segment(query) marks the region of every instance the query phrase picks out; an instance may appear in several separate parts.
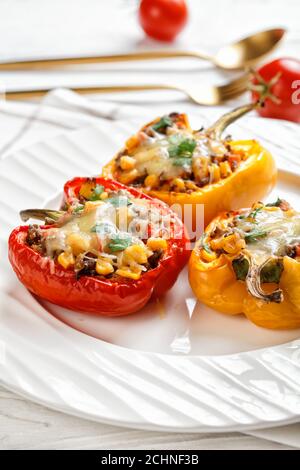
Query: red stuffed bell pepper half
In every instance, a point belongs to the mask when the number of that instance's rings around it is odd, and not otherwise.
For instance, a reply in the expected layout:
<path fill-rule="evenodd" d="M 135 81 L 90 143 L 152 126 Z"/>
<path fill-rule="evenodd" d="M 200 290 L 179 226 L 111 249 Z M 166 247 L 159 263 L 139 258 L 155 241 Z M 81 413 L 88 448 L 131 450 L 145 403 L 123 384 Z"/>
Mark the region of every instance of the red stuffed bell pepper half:
<path fill-rule="evenodd" d="M 22 211 L 21 215 L 24 221 L 30 218 L 44 219 L 46 225 L 27 225 L 16 228 L 11 234 L 9 240 L 9 260 L 20 281 L 34 294 L 41 298 L 68 309 L 109 316 L 118 316 L 133 313 L 142 308 L 152 296 L 159 297 L 172 287 L 189 256 L 189 244 L 183 224 L 167 205 L 122 184 L 99 177 L 100 178 L 76 178 L 66 183 L 64 207 L 59 211 L 40 209 Z"/>

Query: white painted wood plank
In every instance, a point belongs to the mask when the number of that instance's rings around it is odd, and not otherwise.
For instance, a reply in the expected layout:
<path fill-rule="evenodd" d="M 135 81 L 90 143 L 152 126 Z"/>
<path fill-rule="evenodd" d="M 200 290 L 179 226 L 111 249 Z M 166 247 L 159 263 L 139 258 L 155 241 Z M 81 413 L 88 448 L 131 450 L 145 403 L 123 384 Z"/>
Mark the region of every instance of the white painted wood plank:
<path fill-rule="evenodd" d="M 33 403 L 0 387 L 0 449 L 4 450 L 11 449 L 95 449 L 99 450 L 112 449 L 187 449 L 191 450 L 214 449 L 268 449 L 277 450 L 290 448 L 265 440 L 247 436 L 239 433 L 217 434 L 175 434 L 169 433 L 147 432 L 132 430 L 96 423 L 59 413 Z"/>

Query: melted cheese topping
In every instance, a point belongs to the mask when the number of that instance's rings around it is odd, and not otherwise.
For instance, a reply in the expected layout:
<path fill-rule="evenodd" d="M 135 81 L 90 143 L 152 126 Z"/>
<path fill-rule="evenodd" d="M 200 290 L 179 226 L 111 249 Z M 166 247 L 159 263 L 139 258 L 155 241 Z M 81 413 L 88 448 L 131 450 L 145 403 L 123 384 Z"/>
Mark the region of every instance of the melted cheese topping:
<path fill-rule="evenodd" d="M 116 274 L 137 279 L 142 271 L 148 270 L 144 265 L 155 249 L 166 249 L 167 245 L 162 236 L 167 237 L 171 224 L 170 214 L 163 216 L 160 209 L 145 199 L 133 198 L 130 194 L 122 190 L 103 201 L 88 201 L 81 212 L 75 214 L 61 226 L 50 228 L 45 232 L 45 243 L 46 255 L 51 258 L 55 258 L 58 254 L 58 262 L 65 267 L 75 263 L 77 257 L 90 253 L 98 259 L 97 272 L 111 274 L 117 268 Z M 151 240 L 147 242 L 149 235 L 149 227 L 151 227 Z"/>
<path fill-rule="evenodd" d="M 203 131 L 194 131 L 186 127 L 178 127 L 174 121 L 172 125 L 167 127 L 161 132 L 155 130 L 155 125 L 150 125 L 129 140 L 123 156 L 127 155 L 134 159 L 130 164 L 129 169 L 126 160 L 122 166 L 122 153 L 117 161 L 117 169 L 116 178 L 126 184 L 130 184 L 141 178 L 151 177 L 151 183 L 145 178 L 144 186 L 156 187 L 162 184 L 170 183 L 174 184 L 174 180 L 180 178 L 187 181 L 194 181 L 201 186 L 217 181 L 228 176 L 235 169 L 242 159 L 241 155 L 236 155 L 235 163 L 228 163 L 227 159 L 230 152 L 224 141 L 216 140 L 210 137 Z M 181 191 L 192 188 L 184 188 L 181 183 Z"/>
<path fill-rule="evenodd" d="M 209 262 L 214 260 L 223 253 L 227 255 L 232 259 L 238 257 L 242 254 L 247 255 L 256 260 L 257 264 L 262 264 L 265 260 L 273 258 L 279 258 L 286 256 L 299 257 L 297 247 L 300 246 L 300 213 L 288 207 L 287 202 L 278 200 L 285 205 L 284 209 L 275 205 L 265 206 L 261 203 L 254 204 L 251 209 L 243 210 L 237 215 L 233 215 L 218 221 L 216 225 L 213 225 L 210 232 L 205 232 L 200 243 L 200 255 L 203 260 Z"/>
<path fill-rule="evenodd" d="M 247 241 L 246 244 L 247 250 L 252 253 L 270 256 L 283 256 L 285 253 L 285 247 L 296 243 L 300 243 L 300 214 L 293 211 L 283 211 L 279 208 L 275 207 L 270 208 L 266 207 L 256 213 L 255 224 L 246 219 L 239 219 L 237 227 L 241 234 L 253 233 L 255 238 L 255 233 L 265 233 L 266 235 L 261 237 L 259 236 L 252 241 Z"/>
<path fill-rule="evenodd" d="M 205 134 L 189 132 L 185 130 L 175 130 L 169 127 L 167 135 L 156 133 L 154 137 L 148 137 L 137 147 L 129 154 L 136 159 L 136 165 L 135 167 L 140 175 L 147 174 L 152 174 L 160 177 L 165 180 L 171 179 L 179 176 L 192 167 L 192 162 L 187 159 L 187 163 L 182 166 L 175 166 L 174 161 L 169 155 L 169 150 L 172 145 L 169 137 L 175 135 L 183 138 L 195 140 L 196 146 L 193 152 L 192 157 L 194 160 L 200 156 L 206 158 L 209 163 L 212 156 L 223 156 L 227 151 L 223 143 L 209 139 Z"/>

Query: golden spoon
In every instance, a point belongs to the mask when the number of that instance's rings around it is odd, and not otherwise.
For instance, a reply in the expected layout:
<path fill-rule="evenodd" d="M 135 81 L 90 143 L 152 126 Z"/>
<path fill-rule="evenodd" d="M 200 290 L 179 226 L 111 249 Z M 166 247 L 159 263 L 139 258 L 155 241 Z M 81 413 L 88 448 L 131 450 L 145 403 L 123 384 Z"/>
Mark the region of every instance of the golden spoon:
<path fill-rule="evenodd" d="M 41 69 L 74 64 L 106 63 L 115 62 L 123 62 L 139 60 L 146 60 L 168 58 L 177 58 L 188 57 L 211 61 L 215 65 L 223 69 L 239 69 L 251 66 L 275 48 L 282 39 L 286 31 L 281 28 L 277 28 L 260 32 L 249 36 L 231 44 L 223 47 L 213 56 L 200 52 L 189 51 L 163 50 L 138 52 L 126 54 L 116 55 L 81 57 L 75 57 L 27 60 L 4 62 L 0 63 L 0 70 Z"/>

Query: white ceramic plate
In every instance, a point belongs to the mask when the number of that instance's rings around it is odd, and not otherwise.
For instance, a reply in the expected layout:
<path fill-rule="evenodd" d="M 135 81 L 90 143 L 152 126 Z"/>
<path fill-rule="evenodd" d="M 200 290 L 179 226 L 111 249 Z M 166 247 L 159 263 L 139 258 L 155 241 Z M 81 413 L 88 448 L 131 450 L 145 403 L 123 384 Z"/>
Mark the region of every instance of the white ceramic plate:
<path fill-rule="evenodd" d="M 0 378 L 3 385 L 38 402 L 53 408 L 92 419 L 115 424 L 146 429 L 185 431 L 209 431 L 242 430 L 298 421 L 300 414 L 300 331 L 284 332 L 269 331 L 254 326 L 242 316 L 235 317 L 223 316 L 197 303 L 190 289 L 184 271 L 162 306 L 152 303 L 137 314 L 119 319 L 97 318 L 68 311 L 45 302 L 40 302 L 25 290 L 12 272 L 7 261 L 7 237 L 11 229 L 19 224 L 18 213 L 20 209 L 46 204 L 57 208 L 63 182 L 76 175 L 89 175 L 99 173 L 100 161 L 105 162 L 116 150 L 122 141 L 134 128 L 128 124 L 107 123 L 101 127 L 77 131 L 10 156 L 0 164 L 1 205 L 0 210 L 1 237 L 0 290 Z M 239 137 L 257 135 L 256 127 L 270 139 L 278 136 L 280 146 L 264 142 L 276 154 L 279 165 L 298 170 L 296 141 L 299 136 L 298 125 L 248 118 L 240 125 L 233 126 L 232 132 Z M 300 207 L 299 187 L 300 176 L 280 170 L 278 186 L 268 200 L 281 195 Z M 109 138 L 112 128 L 117 131 L 117 142 Z M 203 121 L 194 115 L 194 124 L 200 126 Z"/>

